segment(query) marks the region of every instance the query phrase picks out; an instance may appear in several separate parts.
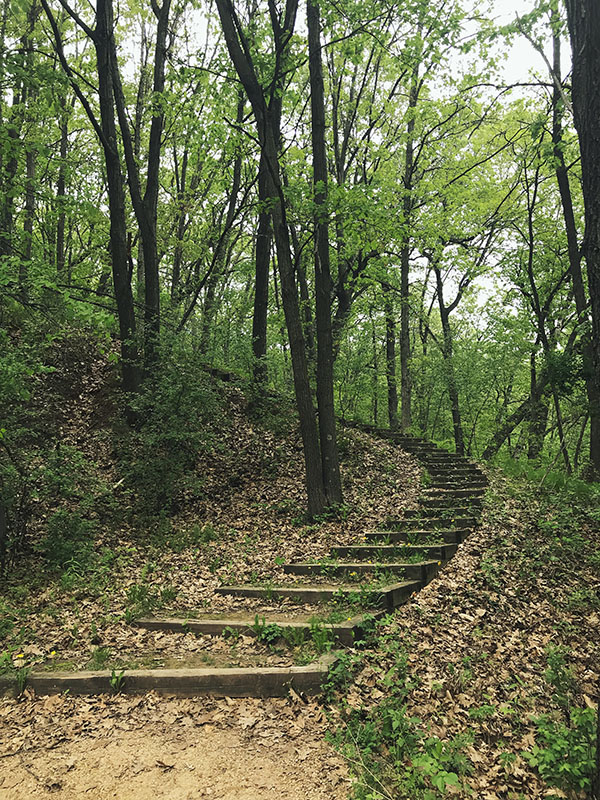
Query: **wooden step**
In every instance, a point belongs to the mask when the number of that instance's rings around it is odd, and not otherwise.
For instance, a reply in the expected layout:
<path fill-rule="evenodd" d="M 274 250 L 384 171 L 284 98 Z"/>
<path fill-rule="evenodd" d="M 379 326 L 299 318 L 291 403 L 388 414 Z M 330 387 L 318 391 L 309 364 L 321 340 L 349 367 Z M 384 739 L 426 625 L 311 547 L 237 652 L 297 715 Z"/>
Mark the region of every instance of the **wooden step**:
<path fill-rule="evenodd" d="M 292 687 L 296 692 L 310 695 L 319 694 L 329 669 L 334 665 L 338 657 L 336 652 L 328 652 L 307 666 L 278 668 L 266 667 L 214 669 L 209 668 L 179 669 L 146 669 L 125 670 L 119 691 L 126 694 L 141 694 L 151 691 L 161 694 L 188 697 L 207 695 L 234 697 L 285 697 Z M 27 676 L 26 687 L 35 691 L 37 695 L 60 694 L 67 692 L 72 695 L 111 694 L 114 690 L 111 684 L 112 670 L 75 672 L 33 672 Z M 0 694 L 15 690 L 15 681 L 10 677 L 0 675 Z"/>
<path fill-rule="evenodd" d="M 465 481 L 458 479 L 444 479 L 440 480 L 438 479 L 429 484 L 426 488 L 426 490 L 432 490 L 436 489 L 447 490 L 460 490 L 465 489 L 476 490 L 480 489 L 485 490 L 487 486 L 487 481 L 476 479 L 472 479 Z"/>
<path fill-rule="evenodd" d="M 428 487 L 424 490 L 423 499 L 434 499 L 481 498 L 485 496 L 485 489 L 478 487 L 459 487 L 455 488 L 439 487 Z"/>
<path fill-rule="evenodd" d="M 441 475 L 445 477 L 451 477 L 455 479 L 466 477 L 481 477 L 482 473 L 478 468 L 466 465 L 464 466 L 459 466 L 454 464 L 436 463 L 434 464 L 428 464 L 427 467 L 428 472 L 432 475 Z"/>
<path fill-rule="evenodd" d="M 429 558 L 444 562 L 450 559 L 455 553 L 458 545 L 446 543 L 442 540 L 432 544 L 414 545 L 410 544 L 391 545 L 371 545 L 365 544 L 333 547 L 331 551 L 333 557 L 344 559 L 353 559 L 360 560 L 369 559 L 381 561 L 385 563 L 390 559 L 399 560 L 408 555 L 421 554 Z"/>
<path fill-rule="evenodd" d="M 301 584 L 272 587 L 261 587 L 249 585 L 229 586 L 220 587 L 216 590 L 218 594 L 239 597 L 251 597 L 267 599 L 278 598 L 287 598 L 302 604 L 320 604 L 335 601 L 350 602 L 357 599 L 368 602 L 378 608 L 383 607 L 392 609 L 404 602 L 412 593 L 419 590 L 423 583 L 419 580 L 412 580 L 395 583 L 377 588 L 349 584 L 309 586 Z"/>
<path fill-rule="evenodd" d="M 394 530 L 390 531 L 377 531 L 367 532 L 366 539 L 369 542 L 378 542 L 394 544 L 410 542 L 414 542 L 420 539 L 430 542 L 434 536 L 436 540 L 443 539 L 446 544 L 459 544 L 463 541 L 472 533 L 472 529 L 468 528 L 455 528 L 457 529 L 439 530 L 423 530 L 401 531 Z"/>
<path fill-rule="evenodd" d="M 189 632 L 219 636 L 228 631 L 234 631 L 246 636 L 255 636 L 259 634 L 260 630 L 255 621 L 258 615 L 260 626 L 273 624 L 284 630 L 292 629 L 304 632 L 307 639 L 315 624 L 330 632 L 334 640 L 346 646 L 353 646 L 357 632 L 368 615 L 362 614 L 354 616 L 348 620 L 334 624 L 308 620 L 296 621 L 286 620 L 279 618 L 274 619 L 267 613 L 253 616 L 249 613 L 247 618 L 192 619 L 184 617 L 152 617 L 142 618 L 132 623 L 137 627 L 149 630 L 157 630 L 175 633 L 184 633 Z"/>
<path fill-rule="evenodd" d="M 471 515 L 462 515 L 450 518 L 442 517 L 420 517 L 396 519 L 390 519 L 386 521 L 385 528 L 389 530 L 402 531 L 406 531 L 423 529 L 428 530 L 441 530 L 457 528 L 467 528 L 474 529 L 477 525 L 477 521 L 475 517 Z"/>
<path fill-rule="evenodd" d="M 451 519 L 468 516 L 473 516 L 477 511 L 477 503 L 466 503 L 462 499 L 460 505 L 452 504 L 454 505 L 430 506 L 421 506 L 417 509 L 411 510 L 405 512 L 405 519 L 432 518 L 437 518 L 441 520 Z"/>
<path fill-rule="evenodd" d="M 462 496 L 458 497 L 450 496 L 434 496 L 420 498 L 420 508 L 428 512 L 433 509 L 447 510 L 448 509 L 455 509 L 459 506 L 455 505 L 460 502 L 460 508 L 482 508 L 482 496 Z"/>
<path fill-rule="evenodd" d="M 371 563 L 357 562 L 344 562 L 333 565 L 328 565 L 305 563 L 288 564 L 284 566 L 284 570 L 287 574 L 306 575 L 325 575 L 333 577 L 347 577 L 353 573 L 357 576 L 374 572 L 389 573 L 400 576 L 405 580 L 419 580 L 425 585 L 434 577 L 438 570 L 438 560 L 424 560 L 416 563 L 406 562 Z"/>

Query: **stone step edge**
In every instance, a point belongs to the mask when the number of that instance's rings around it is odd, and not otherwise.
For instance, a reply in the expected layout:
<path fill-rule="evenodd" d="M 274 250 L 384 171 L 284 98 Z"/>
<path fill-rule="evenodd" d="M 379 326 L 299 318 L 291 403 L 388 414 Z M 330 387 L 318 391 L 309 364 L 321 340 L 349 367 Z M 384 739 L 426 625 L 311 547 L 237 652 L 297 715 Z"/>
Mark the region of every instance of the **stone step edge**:
<path fill-rule="evenodd" d="M 125 694 L 139 694 L 153 691 L 161 695 L 184 697 L 207 695 L 239 697 L 285 697 L 292 687 L 296 692 L 311 695 L 319 694 L 328 672 L 340 657 L 338 651 L 330 651 L 306 666 L 284 667 L 219 668 L 125 670 L 119 691 Z M 30 673 L 27 677 L 25 687 L 34 690 L 37 695 L 60 694 L 66 692 L 75 695 L 115 694 L 111 684 L 112 670 L 99 671 Z M 2 676 L 0 680 L 0 695 L 15 691 L 16 687 L 14 678 Z"/>

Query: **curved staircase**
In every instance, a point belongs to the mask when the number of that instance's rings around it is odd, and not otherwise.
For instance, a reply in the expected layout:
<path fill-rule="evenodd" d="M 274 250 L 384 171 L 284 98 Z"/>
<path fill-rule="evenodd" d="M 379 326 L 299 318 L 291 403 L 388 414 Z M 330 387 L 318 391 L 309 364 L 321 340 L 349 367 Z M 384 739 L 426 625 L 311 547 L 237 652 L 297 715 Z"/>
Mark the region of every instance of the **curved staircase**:
<path fill-rule="evenodd" d="M 455 553 L 458 547 L 477 525 L 487 481 L 481 470 L 465 458 L 447 452 L 422 439 L 364 426 L 367 432 L 388 438 L 416 457 L 426 469 L 426 484 L 417 509 L 406 512 L 402 518 L 389 518 L 382 529 L 366 531 L 360 540 L 351 545 L 331 547 L 330 559 L 319 563 L 288 563 L 283 570 L 294 579 L 279 586 L 234 585 L 219 587 L 218 593 L 241 599 L 258 598 L 270 602 L 276 599 L 286 599 L 315 608 L 315 616 L 302 619 L 277 617 L 276 624 L 282 633 L 291 632 L 297 640 L 314 633 L 315 626 L 326 633 L 332 648 L 307 666 L 210 669 L 159 669 L 127 670 L 119 684 L 119 690 L 133 693 L 154 690 L 160 693 L 187 696 L 206 693 L 230 696 L 285 696 L 292 686 L 297 692 L 318 693 L 328 671 L 338 658 L 334 646 L 351 646 L 373 619 L 394 610 L 435 577 L 438 571 Z M 266 613 L 260 622 L 257 615 L 249 609 L 248 614 L 238 613 L 230 619 L 208 615 L 197 619 L 159 617 L 140 619 L 136 624 L 147 629 L 217 635 L 228 632 L 258 635 L 265 625 L 275 624 Z M 27 684 L 41 694 L 67 691 L 86 694 L 114 690 L 115 675 L 105 671 L 69 673 L 37 673 L 28 676 Z M 358 595 L 362 607 L 340 621 L 315 621 L 324 604 L 335 603 L 338 608 L 352 608 Z"/>

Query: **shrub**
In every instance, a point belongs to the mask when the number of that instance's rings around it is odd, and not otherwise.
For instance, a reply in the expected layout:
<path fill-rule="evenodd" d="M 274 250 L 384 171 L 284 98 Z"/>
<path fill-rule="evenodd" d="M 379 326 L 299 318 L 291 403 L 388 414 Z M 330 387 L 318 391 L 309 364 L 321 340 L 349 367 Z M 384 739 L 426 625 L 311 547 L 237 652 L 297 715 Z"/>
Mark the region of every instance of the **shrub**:
<path fill-rule="evenodd" d="M 139 422 L 136 429 L 127 432 L 119 447 L 121 468 L 127 487 L 131 489 L 146 512 L 154 514 L 162 509 L 171 510 L 177 498 L 184 492 L 197 496 L 203 487 L 194 470 L 199 453 L 207 451 L 215 441 L 215 421 L 220 405 L 212 381 L 194 354 L 180 350 L 163 356 L 154 378 L 146 382 L 143 389 L 133 402 L 133 408 Z"/>

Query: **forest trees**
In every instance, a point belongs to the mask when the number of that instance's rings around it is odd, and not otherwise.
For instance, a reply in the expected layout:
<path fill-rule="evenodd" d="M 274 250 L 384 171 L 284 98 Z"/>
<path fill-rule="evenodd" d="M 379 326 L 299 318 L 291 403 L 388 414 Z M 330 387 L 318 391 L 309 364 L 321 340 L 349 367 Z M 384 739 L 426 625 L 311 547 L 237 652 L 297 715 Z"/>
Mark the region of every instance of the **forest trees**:
<path fill-rule="evenodd" d="M 131 394 L 147 391 L 178 347 L 194 353 L 207 364 L 233 370 L 249 382 L 254 399 L 294 387 L 306 465 L 310 513 L 342 502 L 335 417 L 342 416 L 422 434 L 473 456 L 528 457 L 533 462 L 579 471 L 589 438 L 592 461 L 598 468 L 598 316 L 596 111 L 597 52 L 581 19 L 585 3 L 534 3 L 533 12 L 501 30 L 489 19 L 464 36 L 468 4 L 447 0 L 435 8 L 422 0 L 393 4 L 377 0 L 366 8 L 325 0 L 218 1 L 212 10 L 186 0 L 165 0 L 147 7 L 101 0 L 92 7 L 77 0 L 27 0 L 3 5 L 0 22 L 0 277 L 12 319 L 51 313 L 118 339 L 123 385 Z M 551 78 L 511 88 L 504 85 L 494 56 L 499 36 L 515 41 L 524 34 L 546 55 Z M 567 31 L 574 44 L 573 97 L 560 71 L 560 51 L 567 48 Z"/>

